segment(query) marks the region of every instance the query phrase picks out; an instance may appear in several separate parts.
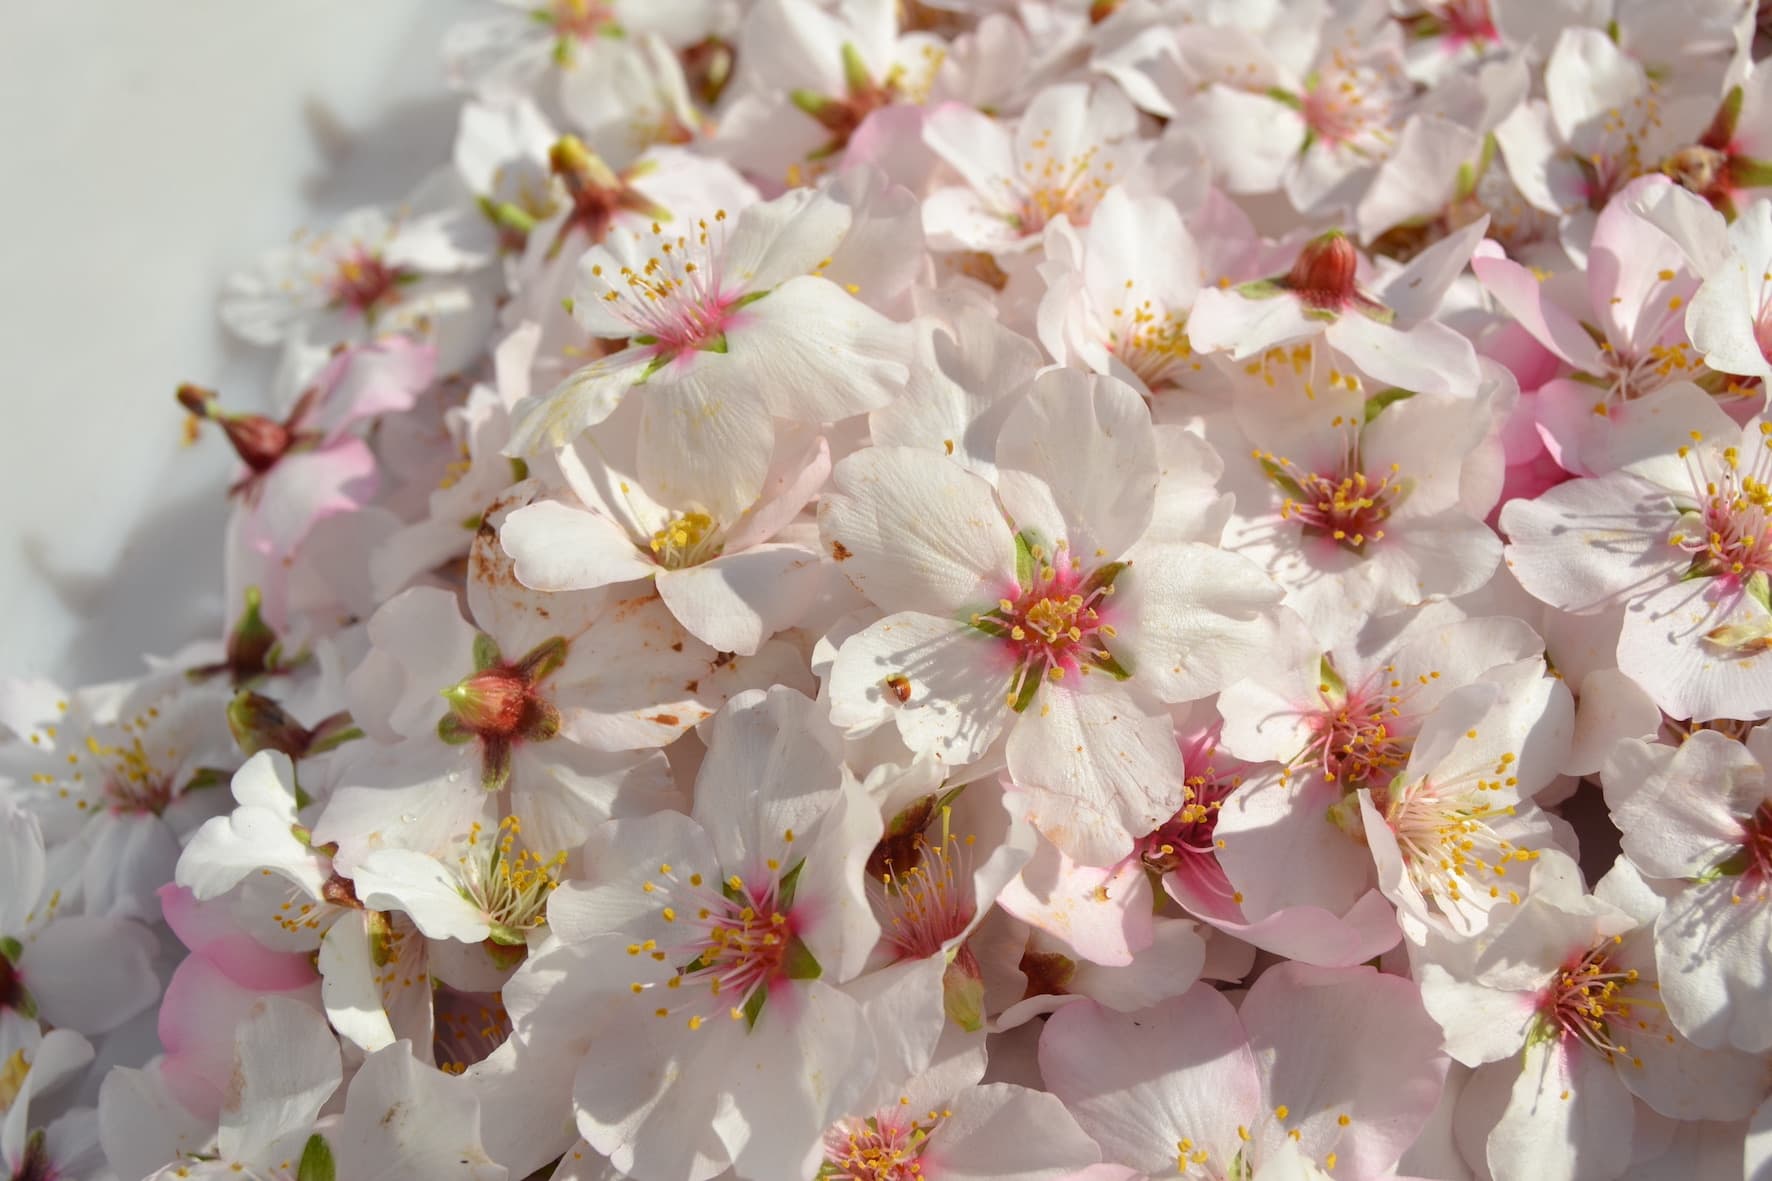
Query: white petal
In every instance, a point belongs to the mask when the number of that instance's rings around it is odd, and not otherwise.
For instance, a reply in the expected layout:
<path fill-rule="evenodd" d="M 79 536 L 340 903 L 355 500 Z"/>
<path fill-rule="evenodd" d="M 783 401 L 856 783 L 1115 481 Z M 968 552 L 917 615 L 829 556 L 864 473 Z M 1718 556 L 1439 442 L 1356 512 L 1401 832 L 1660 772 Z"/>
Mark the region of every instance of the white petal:
<path fill-rule="evenodd" d="M 958 766 L 978 758 L 1000 734 L 1011 716 L 1007 696 L 1013 670 L 1008 659 L 994 649 L 1001 642 L 961 622 L 909 612 L 889 616 L 843 642 L 829 674 L 833 721 L 842 728 L 858 727 L 892 718 L 905 742 L 913 751 L 933 753 L 943 761 Z"/>
<path fill-rule="evenodd" d="M 301 1002 L 273 996 L 256 1002 L 235 1035 L 238 1086 L 223 1108 L 217 1142 L 224 1158 L 249 1164 L 272 1164 L 265 1154 L 286 1137 L 308 1130 L 342 1079 L 338 1045 L 324 1018 Z"/>
<path fill-rule="evenodd" d="M 489 937 L 490 929 L 485 913 L 463 895 L 459 881 L 442 863 L 427 854 L 403 849 L 383 849 L 370 852 L 351 872 L 358 898 L 371 910 L 404 910 L 427 937 L 478 943 Z"/>

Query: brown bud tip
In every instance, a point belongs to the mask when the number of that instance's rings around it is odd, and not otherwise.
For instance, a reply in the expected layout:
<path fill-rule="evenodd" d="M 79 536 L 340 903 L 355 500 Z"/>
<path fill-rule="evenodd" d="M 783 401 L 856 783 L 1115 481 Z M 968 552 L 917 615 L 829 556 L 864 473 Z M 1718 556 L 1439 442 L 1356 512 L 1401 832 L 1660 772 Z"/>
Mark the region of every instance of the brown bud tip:
<path fill-rule="evenodd" d="M 282 424 L 260 415 L 229 415 L 220 418 L 219 422 L 240 459 L 254 472 L 264 472 L 274 465 L 287 451 L 292 441 L 291 432 Z"/>
<path fill-rule="evenodd" d="M 1115 14 L 1121 6 L 1121 0 L 1092 0 L 1089 10 L 1089 18 L 1092 24 L 1099 24 L 1105 21 Z"/>
<path fill-rule="evenodd" d="M 218 396 L 215 391 L 190 383 L 180 384 L 176 392 L 177 401 L 191 414 L 201 418 L 208 418 L 212 412 L 214 403 Z"/>
<path fill-rule="evenodd" d="M 1287 276 L 1285 285 L 1309 306 L 1338 312 L 1354 300 L 1359 257 L 1354 244 L 1340 230 L 1332 230 L 1305 244 Z"/>

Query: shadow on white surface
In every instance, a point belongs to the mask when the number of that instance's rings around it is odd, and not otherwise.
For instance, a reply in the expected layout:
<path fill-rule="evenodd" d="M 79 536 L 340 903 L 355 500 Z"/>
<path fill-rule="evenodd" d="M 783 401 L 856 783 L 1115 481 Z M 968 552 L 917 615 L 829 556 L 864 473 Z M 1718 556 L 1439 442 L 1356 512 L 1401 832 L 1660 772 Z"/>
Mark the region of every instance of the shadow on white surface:
<path fill-rule="evenodd" d="M 208 0 L 181 0 L 176 16 L 104 5 L 105 22 L 85 5 L 29 6 L 20 34 L 0 47 L 0 136 L 16 147 L 19 174 L 39 181 L 0 190 L 0 223 L 14 228 L 0 282 L 0 350 L 13 369 L 0 445 L 0 480 L 14 511 L 0 521 L 0 676 L 37 675 L 70 685 L 137 674 L 144 653 L 166 653 L 222 627 L 222 541 L 232 456 L 213 431 L 187 449 L 172 391 L 185 379 L 217 387 L 232 409 L 264 408 L 275 357 L 232 341 L 216 322 L 215 294 L 224 275 L 304 225 L 323 224 L 356 205 L 397 201 L 430 170 L 447 163 L 458 101 L 445 90 L 437 50 L 444 29 L 472 6 L 467 0 L 312 0 L 299 11 Z"/>

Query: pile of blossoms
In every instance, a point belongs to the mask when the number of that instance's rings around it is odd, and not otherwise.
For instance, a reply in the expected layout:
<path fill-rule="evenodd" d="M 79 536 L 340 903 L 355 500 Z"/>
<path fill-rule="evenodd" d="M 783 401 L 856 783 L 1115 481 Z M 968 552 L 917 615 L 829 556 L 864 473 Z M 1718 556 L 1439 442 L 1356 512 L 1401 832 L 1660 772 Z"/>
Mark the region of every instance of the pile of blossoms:
<path fill-rule="evenodd" d="M 224 629 L 120 684 L 0 686 L 0 1179 L 252 1178 L 258 1181 L 1282 1181 L 1772 1179 L 1772 727 L 1772 53 L 1772 9 L 1740 0 L 487 0 L 442 46 L 461 105 L 453 158 L 406 198 L 306 230 L 234 276 L 220 299 L 227 327 L 280 358 L 274 390 L 178 389 L 194 445 L 234 450 Z"/>

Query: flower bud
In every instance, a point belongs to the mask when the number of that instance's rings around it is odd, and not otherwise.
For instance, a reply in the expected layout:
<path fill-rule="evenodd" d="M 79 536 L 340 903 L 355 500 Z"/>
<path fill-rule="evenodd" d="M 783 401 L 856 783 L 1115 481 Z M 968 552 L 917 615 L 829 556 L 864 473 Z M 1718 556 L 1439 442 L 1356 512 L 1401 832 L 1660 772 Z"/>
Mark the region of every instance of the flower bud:
<path fill-rule="evenodd" d="M 454 716 L 468 729 L 483 737 L 510 737 L 518 732 L 524 720 L 531 694 L 531 683 L 522 674 L 512 669 L 494 667 L 472 675 L 444 692 Z"/>
<path fill-rule="evenodd" d="M 1332 230 L 1312 240 L 1304 246 L 1286 278 L 1285 286 L 1309 306 L 1338 312 L 1353 301 L 1356 291 L 1355 282 L 1359 258 L 1353 243 L 1340 230 Z"/>

